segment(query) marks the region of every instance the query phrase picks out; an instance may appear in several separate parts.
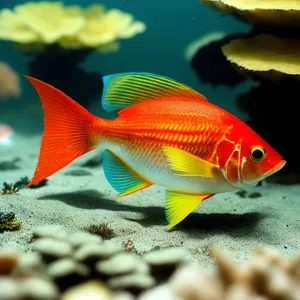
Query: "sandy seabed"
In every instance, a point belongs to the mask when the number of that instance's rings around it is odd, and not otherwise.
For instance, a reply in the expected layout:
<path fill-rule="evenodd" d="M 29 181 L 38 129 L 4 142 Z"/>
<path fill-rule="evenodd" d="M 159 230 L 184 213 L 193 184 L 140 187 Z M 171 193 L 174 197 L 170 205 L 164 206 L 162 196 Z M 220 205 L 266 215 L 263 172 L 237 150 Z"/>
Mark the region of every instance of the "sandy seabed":
<path fill-rule="evenodd" d="M 246 260 L 254 248 L 261 246 L 278 250 L 284 255 L 290 256 L 300 248 L 300 185 L 278 185 L 268 183 L 262 186 L 248 189 L 244 198 L 235 193 L 220 194 L 200 204 L 198 208 L 173 230 L 168 231 L 164 213 L 164 189 L 154 186 L 123 198 L 115 198 L 116 192 L 111 188 L 104 175 L 102 167 L 92 168 L 84 168 L 80 165 L 96 155 L 102 155 L 98 150 L 94 150 L 78 159 L 54 175 L 49 178 L 47 186 L 35 189 L 21 189 L 16 195 L 0 195 L 0 212 L 14 212 L 17 218 L 23 222 L 20 230 L 0 233 L 0 249 L 15 248 L 26 251 L 31 249 L 32 229 L 43 225 L 51 225 L 55 224 L 63 226 L 67 232 L 75 232 L 91 225 L 106 223 L 114 230 L 116 235 L 112 240 L 120 243 L 132 240 L 138 252 L 142 252 L 170 246 L 181 246 L 189 253 L 191 259 L 197 260 L 206 267 L 211 268 L 212 260 L 208 253 L 208 247 L 213 244 L 230 251 L 235 258 L 240 261 Z M 0 163 L 4 161 L 10 161 L 17 157 L 21 159 L 16 163 L 19 168 L 14 170 L 0 170 L 0 185 L 4 182 L 13 183 L 25 176 L 32 177 L 36 165 L 41 136 L 27 138 L 20 136 L 14 136 L 15 142 L 13 146 L 0 147 Z M 69 175 L 65 173 L 79 169 L 87 171 L 88 175 L 80 176 Z M 257 197 L 252 197 L 254 191 Z"/>

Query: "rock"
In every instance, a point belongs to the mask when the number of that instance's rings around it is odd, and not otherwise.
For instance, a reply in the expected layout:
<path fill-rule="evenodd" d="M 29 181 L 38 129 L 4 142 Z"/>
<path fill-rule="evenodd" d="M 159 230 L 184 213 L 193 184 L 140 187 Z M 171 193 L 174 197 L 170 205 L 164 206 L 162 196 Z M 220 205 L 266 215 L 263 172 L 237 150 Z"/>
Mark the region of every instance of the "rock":
<path fill-rule="evenodd" d="M 15 274 L 20 275 L 26 275 L 33 272 L 36 273 L 40 273 L 44 272 L 46 267 L 43 262 L 42 258 L 40 254 L 36 252 L 30 252 L 28 253 L 22 253 L 19 258 L 17 265 L 14 271 Z"/>
<path fill-rule="evenodd" d="M 57 288 L 52 282 L 37 278 L 31 277 L 32 278 L 25 279 L 18 282 L 18 294 L 21 299 L 48 300 L 56 300 L 58 297 L 59 293 Z"/>
<path fill-rule="evenodd" d="M 62 296 L 61 300 L 87 300 L 85 299 L 92 300 L 113 300 L 112 296 L 112 292 L 108 289 L 104 283 L 100 281 L 92 280 L 70 288 L 66 291 L 64 293 Z"/>
<path fill-rule="evenodd" d="M 34 236 L 39 238 L 46 237 L 64 240 L 68 235 L 64 229 L 63 228 L 63 227 L 56 225 L 49 225 L 47 226 L 43 226 L 35 228 L 32 231 Z"/>
<path fill-rule="evenodd" d="M 72 249 L 71 245 L 66 242 L 58 240 L 56 240 L 53 238 L 42 238 L 33 242 L 33 249 L 41 253 L 44 257 L 49 258 L 60 258 L 64 257 L 69 256 L 72 254 Z"/>
<path fill-rule="evenodd" d="M 164 284 L 157 287 L 152 288 L 142 293 L 141 294 L 138 298 L 138 300 L 186 300 L 188 299 L 195 300 L 198 298 L 181 298 L 175 295 L 171 288 L 166 284 Z"/>
<path fill-rule="evenodd" d="M 94 175 L 90 172 L 86 170 L 80 169 L 74 169 L 76 170 L 71 170 L 64 173 L 64 175 L 71 176 L 90 176 Z"/>
<path fill-rule="evenodd" d="M 1 251 L 0 254 L 0 275 L 6 275 L 10 273 L 17 264 L 19 254 L 17 253 L 5 251 Z"/>
<path fill-rule="evenodd" d="M 173 248 L 168 248 L 152 251 L 148 253 L 143 256 L 144 261 L 150 265 L 151 269 L 151 273 L 159 282 L 164 281 L 169 278 L 169 277 L 174 271 L 178 266 L 187 261 L 187 253 L 182 248 L 176 247 L 171 247 Z"/>
<path fill-rule="evenodd" d="M 60 288 L 61 290 L 65 290 L 71 286 L 79 283 L 86 279 L 90 273 L 90 271 L 88 267 L 82 264 L 74 262 L 72 259 L 68 258 L 64 259 L 61 259 L 52 263 L 48 266 L 48 273 L 55 281 Z"/>
<path fill-rule="evenodd" d="M 67 240 L 73 247 L 78 247 L 82 245 L 102 243 L 103 241 L 101 237 L 99 236 L 94 235 L 87 232 L 83 232 L 79 231 L 81 232 L 76 232 L 70 235 Z"/>
<path fill-rule="evenodd" d="M 97 262 L 96 269 L 99 273 L 104 274 L 108 276 L 117 275 L 136 272 L 141 273 L 147 273 L 151 270 L 150 269 L 147 263 L 145 263 L 142 259 L 138 257 L 133 254 L 125 253 L 121 253 L 107 260 L 101 262 Z"/>
<path fill-rule="evenodd" d="M 150 288 L 154 286 L 155 282 L 154 278 L 147 274 L 139 273 L 134 273 L 136 274 L 132 274 L 120 276 L 112 278 L 107 281 L 109 287 L 113 288 L 114 289 L 124 289 L 132 291 L 136 293 Z"/>
<path fill-rule="evenodd" d="M 114 242 L 110 241 L 104 241 L 103 243 L 99 244 L 98 243 L 94 244 L 84 245 L 80 247 L 75 251 L 74 256 L 75 259 L 81 262 L 95 261 L 109 258 L 114 255 L 118 253 L 123 252 L 124 250 L 122 246 Z"/>
<path fill-rule="evenodd" d="M 144 255 L 143 258 L 146 262 L 153 266 L 173 265 L 177 265 L 187 261 L 187 255 L 186 251 L 182 248 L 176 247 L 172 247 L 174 248 L 168 248 L 152 251 Z"/>
<path fill-rule="evenodd" d="M 18 299 L 17 287 L 17 283 L 12 279 L 8 277 L 0 277 L 0 299 L 7 300 L 13 300 Z"/>

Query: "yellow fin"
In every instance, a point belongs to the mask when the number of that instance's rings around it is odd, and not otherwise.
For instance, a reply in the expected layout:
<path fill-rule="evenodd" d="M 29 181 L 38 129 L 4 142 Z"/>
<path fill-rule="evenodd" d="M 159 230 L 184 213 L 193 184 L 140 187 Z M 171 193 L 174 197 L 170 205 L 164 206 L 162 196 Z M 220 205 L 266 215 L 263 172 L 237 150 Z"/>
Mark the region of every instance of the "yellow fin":
<path fill-rule="evenodd" d="M 177 175 L 186 176 L 195 176 L 208 177 L 212 178 L 217 176 L 219 171 L 219 167 L 211 163 L 189 153 L 185 151 L 178 148 L 165 146 L 164 145 L 163 150 L 164 154 L 166 155 L 171 169 L 177 172 Z"/>
<path fill-rule="evenodd" d="M 166 216 L 168 223 L 169 230 L 170 229 L 179 223 L 189 215 L 192 211 L 196 209 L 200 202 L 207 198 L 213 196 L 209 194 L 201 195 L 189 194 L 166 190 Z"/>

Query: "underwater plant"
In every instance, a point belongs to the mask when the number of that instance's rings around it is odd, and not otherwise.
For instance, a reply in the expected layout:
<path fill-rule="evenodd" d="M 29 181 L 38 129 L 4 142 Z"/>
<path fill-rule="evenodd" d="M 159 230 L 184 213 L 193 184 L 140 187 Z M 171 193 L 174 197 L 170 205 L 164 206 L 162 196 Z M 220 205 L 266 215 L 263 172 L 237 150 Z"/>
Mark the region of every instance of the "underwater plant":
<path fill-rule="evenodd" d="M 28 176 L 24 176 L 26 177 L 22 177 L 13 185 L 19 189 L 25 188 L 25 186 L 30 182 L 30 178 L 29 180 Z M 47 185 L 48 183 L 48 179 L 44 179 L 39 182 L 31 186 L 29 187 L 33 189 L 35 188 L 39 188 Z"/>
<path fill-rule="evenodd" d="M 2 195 L 7 194 L 17 194 L 15 193 L 19 192 L 19 188 L 14 185 L 16 184 L 9 184 L 6 182 L 4 182 L 3 185 L 1 193 Z"/>
<path fill-rule="evenodd" d="M 147 26 L 142 22 L 134 20 L 132 15 L 117 9 L 106 10 L 102 4 L 94 4 L 84 8 L 77 5 L 65 5 L 61 2 L 43 1 L 40 2 L 29 2 L 15 6 L 13 10 L 3 8 L 0 12 L 0 40 L 6 40 L 12 42 L 21 51 L 35 58 L 29 62 L 29 74 L 56 86 L 63 90 L 82 104 L 87 105 L 98 98 L 102 91 L 101 79 L 103 75 L 99 72 L 89 72 L 79 66 L 91 53 L 96 52 L 104 54 L 120 50 L 120 40 L 129 39 L 145 31 Z M 88 89 L 83 89 L 82 86 L 88 86 Z"/>
<path fill-rule="evenodd" d="M 201 80 L 205 78 L 206 69 L 199 62 L 206 60 L 218 62 L 218 64 L 212 63 L 209 68 L 209 79 L 212 84 L 227 84 L 232 87 L 245 80 L 250 79 L 259 83 L 249 91 L 239 96 L 237 100 L 238 106 L 242 111 L 248 114 L 247 124 L 262 136 L 266 141 L 277 149 L 290 162 L 283 171 L 286 175 L 299 173 L 300 165 L 297 148 L 294 143 L 293 132 L 292 128 L 299 127 L 297 109 L 292 109 L 297 101 L 293 96 L 299 92 L 300 66 L 299 52 L 300 48 L 300 3 L 296 1 L 280 1 L 266 0 L 262 1 L 240 0 L 202 0 L 203 4 L 214 9 L 219 9 L 225 14 L 232 14 L 239 19 L 252 25 L 252 30 L 246 34 L 229 35 L 200 48 L 191 59 L 191 64 L 198 74 Z M 281 174 L 267 180 L 276 180 L 283 175 Z M 284 118 L 284 122 L 279 122 L 284 115 L 290 117 Z M 233 71 L 238 75 L 232 76 Z M 284 106 L 281 99 L 285 99 Z M 208 52 L 211 58 L 207 56 Z"/>
<path fill-rule="evenodd" d="M 8 230 L 10 231 L 19 230 L 22 222 L 18 220 L 13 212 L 6 213 L 0 212 L 0 232 Z"/>

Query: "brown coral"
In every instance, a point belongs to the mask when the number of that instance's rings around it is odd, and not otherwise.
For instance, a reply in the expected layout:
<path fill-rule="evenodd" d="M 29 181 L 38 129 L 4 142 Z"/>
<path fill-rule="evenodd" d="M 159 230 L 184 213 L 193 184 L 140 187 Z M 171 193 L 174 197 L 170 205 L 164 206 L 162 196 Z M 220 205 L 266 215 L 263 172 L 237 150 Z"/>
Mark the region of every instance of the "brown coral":
<path fill-rule="evenodd" d="M 300 2 L 293 0 L 261 0 L 257 1 L 249 0 L 201 0 L 202 3 L 207 6 L 214 7 L 221 10 L 226 13 L 234 13 L 243 19 L 250 23 L 259 24 L 265 24 L 287 26 L 300 26 Z"/>
<path fill-rule="evenodd" d="M 20 95 L 21 91 L 19 77 L 17 73 L 6 63 L 4 62 L 0 62 L 0 100 L 3 99 L 7 99 L 11 97 L 17 97 Z"/>

